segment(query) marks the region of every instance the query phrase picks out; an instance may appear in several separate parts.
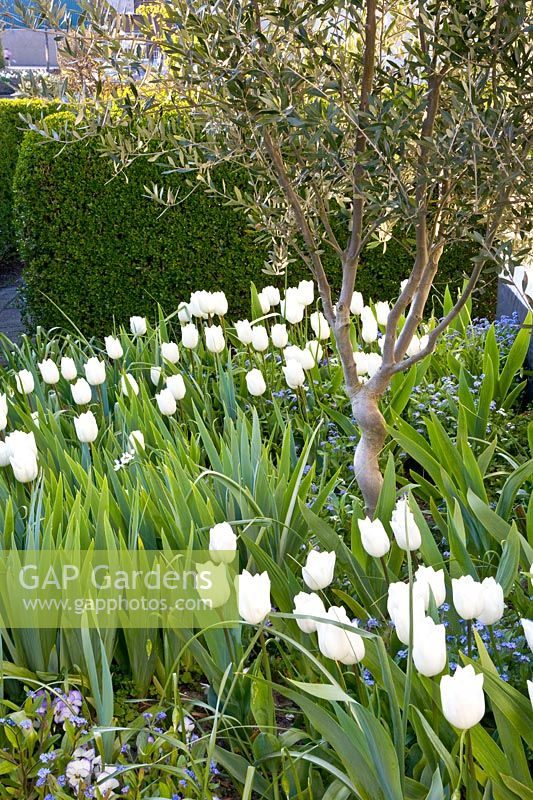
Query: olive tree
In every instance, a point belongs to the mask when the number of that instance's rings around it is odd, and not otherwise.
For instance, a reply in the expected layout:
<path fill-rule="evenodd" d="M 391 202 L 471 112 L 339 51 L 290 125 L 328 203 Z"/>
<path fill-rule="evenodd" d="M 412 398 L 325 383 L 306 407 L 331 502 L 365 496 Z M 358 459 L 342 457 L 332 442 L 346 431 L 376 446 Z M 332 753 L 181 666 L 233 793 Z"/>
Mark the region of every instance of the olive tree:
<path fill-rule="evenodd" d="M 531 58 L 527 33 L 532 23 L 531 4 L 520 0 L 444 0 L 379 3 L 375 0 L 167 0 L 140 7 L 133 26 L 112 15 L 106 2 L 87 3 L 74 36 L 79 44 L 87 39 L 98 74 L 91 93 L 77 94 L 82 103 L 76 136 L 100 134 L 104 148 L 120 169 L 146 152 L 150 140 L 159 142 L 149 153 L 169 170 L 191 171 L 191 183 L 216 191 L 210 175 L 215 164 L 233 162 L 249 170 L 249 190 L 229 199 L 245 209 L 256 232 L 272 241 L 270 270 L 290 269 L 290 252 L 307 264 L 317 284 L 324 314 L 334 334 L 348 396 L 360 433 L 354 457 L 355 476 L 370 514 L 374 511 L 382 482 L 379 459 L 387 434 L 379 403 L 394 376 L 432 353 L 439 336 L 464 307 L 485 269 L 498 270 L 507 246 L 500 235 L 502 229 L 525 231 L 531 202 Z M 357 375 L 350 310 L 362 249 L 387 238 L 398 223 L 412 235 L 412 272 L 399 289 L 387 319 L 381 368 L 366 383 Z M 453 307 L 433 326 L 423 347 L 413 354 L 410 344 L 423 317 L 444 250 L 465 238 L 475 241 L 478 255 L 465 268 L 466 282 Z M 342 267 L 342 287 L 334 297 L 323 254 L 332 250 Z M 155 198 L 170 205 L 180 200 L 160 188 L 152 189 Z M 112 73 L 115 78 L 105 92 L 97 90 Z"/>

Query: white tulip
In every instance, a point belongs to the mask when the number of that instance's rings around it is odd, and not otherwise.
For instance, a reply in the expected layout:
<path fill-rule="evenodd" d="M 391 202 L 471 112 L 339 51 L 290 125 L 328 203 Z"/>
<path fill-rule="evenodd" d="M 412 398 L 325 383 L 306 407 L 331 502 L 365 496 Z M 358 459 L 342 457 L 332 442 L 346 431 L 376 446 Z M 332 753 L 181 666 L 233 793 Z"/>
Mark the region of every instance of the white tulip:
<path fill-rule="evenodd" d="M 371 520 L 368 516 L 364 519 L 360 519 L 358 522 L 363 548 L 370 556 L 380 558 L 384 556 L 390 549 L 390 543 L 389 538 L 382 523 L 379 519 Z"/>
<path fill-rule="evenodd" d="M 92 411 L 90 410 L 73 419 L 77 436 L 79 441 L 83 443 L 91 443 L 95 441 L 98 435 L 98 427 L 96 419 Z"/>
<path fill-rule="evenodd" d="M 446 596 L 445 577 L 443 569 L 437 570 L 430 566 L 420 565 L 415 573 L 415 582 L 423 592 L 425 605 L 425 609 L 428 609 L 430 601 L 430 589 L 432 593 L 437 607 L 440 607 L 445 601 Z"/>
<path fill-rule="evenodd" d="M 392 514 L 391 525 L 397 544 L 401 549 L 410 551 L 417 550 L 421 545 L 421 533 L 417 525 L 413 515 L 408 505 L 407 498 L 403 497 L 398 500 Z"/>
<path fill-rule="evenodd" d="M 194 323 L 188 323 L 183 326 L 181 330 L 182 343 L 185 348 L 190 349 L 194 349 L 197 347 L 199 340 L 199 332 Z"/>
<path fill-rule="evenodd" d="M 257 295 L 261 310 L 262 314 L 267 314 L 270 310 L 270 304 L 268 296 L 264 291 L 260 291 Z"/>
<path fill-rule="evenodd" d="M 188 304 L 183 302 L 178 305 L 178 319 L 180 323 L 185 324 L 190 322 L 192 317 L 192 313 Z"/>
<path fill-rule="evenodd" d="M 458 615 L 463 619 L 468 620 L 479 617 L 483 610 L 484 602 L 482 586 L 469 575 L 464 575 L 457 579 L 452 579 L 453 602 Z"/>
<path fill-rule="evenodd" d="M 330 623 L 337 622 L 353 627 L 345 609 L 341 607 L 331 606 L 324 617 L 329 621 L 317 623 L 318 642 L 321 653 L 327 658 L 338 661 L 346 665 L 352 665 L 357 663 L 365 657 L 365 649 L 364 640 L 355 630 L 350 631 Z"/>
<path fill-rule="evenodd" d="M 481 590 L 483 602 L 483 608 L 481 613 L 476 618 L 485 625 L 492 625 L 499 621 L 503 615 L 505 607 L 503 589 L 501 585 L 492 577 L 486 577 L 481 584 Z"/>
<path fill-rule="evenodd" d="M 420 340 L 418 336 L 414 334 L 411 339 L 406 350 L 406 356 L 410 357 L 417 354 L 420 350 Z"/>
<path fill-rule="evenodd" d="M 220 317 L 226 316 L 228 309 L 228 302 L 225 293 L 222 291 L 217 291 L 212 293 L 212 299 L 213 303 L 214 313 Z"/>
<path fill-rule="evenodd" d="M 43 381 L 48 384 L 53 385 L 57 384 L 60 378 L 60 374 L 56 364 L 50 359 L 46 359 L 38 364 L 38 367 L 42 377 Z"/>
<path fill-rule="evenodd" d="M 34 389 L 34 378 L 32 373 L 25 369 L 21 369 L 16 375 L 16 383 L 17 389 L 20 393 L 25 394 L 30 394 Z"/>
<path fill-rule="evenodd" d="M 141 336 L 146 334 L 147 330 L 147 323 L 146 318 L 139 316 L 131 316 L 130 319 L 130 330 L 134 336 Z"/>
<path fill-rule="evenodd" d="M 371 378 L 378 372 L 381 367 L 382 363 L 382 357 L 377 353 L 372 352 L 367 355 L 367 359 L 366 364 L 367 368 L 367 372 L 370 378 Z"/>
<path fill-rule="evenodd" d="M 376 302 L 374 305 L 374 311 L 378 324 L 384 327 L 386 326 L 388 317 L 390 312 L 389 303 L 382 301 L 384 302 Z"/>
<path fill-rule="evenodd" d="M 314 284 L 312 280 L 303 280 L 299 282 L 297 289 L 300 301 L 304 306 L 308 306 L 312 304 L 314 300 Z"/>
<path fill-rule="evenodd" d="M 288 335 L 286 325 L 281 323 L 277 323 L 272 326 L 271 331 L 271 337 L 273 345 L 278 348 L 283 348 L 287 346 L 288 340 Z"/>
<path fill-rule="evenodd" d="M 362 326 L 361 335 L 364 342 L 371 343 L 375 341 L 378 337 L 378 327 L 376 319 L 370 307 L 366 306 L 361 310 L 361 318 Z"/>
<path fill-rule="evenodd" d="M 8 408 L 7 397 L 6 393 L 2 393 L 1 395 L 0 393 L 0 415 L 5 416 L 7 416 Z"/>
<path fill-rule="evenodd" d="M 388 589 L 387 610 L 394 624 L 398 638 L 403 644 L 408 645 L 410 636 L 410 588 L 408 583 L 398 582 L 390 583 Z M 412 589 L 413 629 L 413 638 L 417 625 L 425 616 L 425 607 L 423 594 L 423 590 L 415 582 Z"/>
<path fill-rule="evenodd" d="M 214 525 L 210 530 L 209 543 L 209 554 L 214 563 L 231 563 L 234 559 L 237 546 L 237 537 L 228 521 Z"/>
<path fill-rule="evenodd" d="M 134 430 L 129 434 L 128 441 L 131 451 L 136 452 L 141 451 L 145 449 L 145 438 L 143 433 L 139 430 Z"/>
<path fill-rule="evenodd" d="M 314 333 L 317 339 L 322 340 L 329 339 L 331 334 L 330 327 L 323 313 L 319 311 L 315 311 L 310 316 L 309 320 Z"/>
<path fill-rule="evenodd" d="M 263 621 L 270 612 L 271 608 L 270 593 L 270 578 L 266 571 L 261 574 L 252 575 L 245 569 L 242 574 L 238 576 L 238 607 L 240 616 L 247 622 L 253 624 L 258 624 Z"/>
<path fill-rule="evenodd" d="M 16 480 L 22 483 L 30 482 L 36 479 L 38 474 L 38 465 L 35 453 L 29 448 L 18 448 L 14 454 L 10 456 L 10 463 Z"/>
<path fill-rule="evenodd" d="M 305 350 L 310 352 L 312 356 L 315 363 L 317 363 L 321 361 L 323 354 L 323 348 L 319 341 L 315 340 L 311 340 L 306 342 Z M 305 368 L 304 364 L 301 365 Z"/>
<path fill-rule="evenodd" d="M 0 412 L 0 431 L 4 431 L 7 426 L 8 421 L 7 419 L 7 415 Z"/>
<path fill-rule="evenodd" d="M 166 382 L 166 386 L 173 396 L 175 400 L 181 401 L 185 397 L 186 393 L 186 387 L 183 378 L 181 374 L 178 374 L 167 377 Z"/>
<path fill-rule="evenodd" d="M 522 618 L 521 621 L 527 643 L 531 651 L 533 652 L 533 620 Z"/>
<path fill-rule="evenodd" d="M 119 339 L 112 336 L 106 336 L 104 340 L 106 352 L 110 359 L 120 359 L 123 355 L 123 349 L 121 343 Z"/>
<path fill-rule="evenodd" d="M 262 396 L 266 390 L 266 383 L 264 377 L 259 369 L 251 369 L 246 375 L 246 381 L 248 392 L 253 396 Z"/>
<path fill-rule="evenodd" d="M 263 352 L 268 349 L 269 344 L 268 333 L 265 327 L 261 325 L 254 325 L 252 329 L 252 345 L 255 350 L 259 352 Z"/>
<path fill-rule="evenodd" d="M 80 378 L 75 383 L 71 384 L 71 392 L 74 403 L 78 405 L 85 405 L 91 402 L 92 396 L 92 391 L 90 386 L 84 378 Z"/>
<path fill-rule="evenodd" d="M 280 293 L 279 289 L 275 287 L 270 285 L 265 287 L 262 291 L 269 303 L 270 307 L 278 306 L 280 302 Z"/>
<path fill-rule="evenodd" d="M 204 317 L 214 316 L 216 312 L 215 310 L 217 304 L 213 293 L 203 290 L 196 293 L 196 296 L 199 308 L 202 313 Z"/>
<path fill-rule="evenodd" d="M 353 356 L 357 371 L 359 377 L 360 376 L 368 374 L 368 356 L 365 352 L 359 351 L 354 351 Z"/>
<path fill-rule="evenodd" d="M 287 365 L 290 360 L 295 360 L 300 364 L 303 369 L 307 370 L 312 369 L 315 365 L 315 360 L 310 349 L 305 348 L 303 349 L 295 345 L 291 345 L 284 349 L 284 355 Z"/>
<path fill-rule="evenodd" d="M 150 380 L 154 386 L 158 386 L 160 382 L 162 374 L 162 368 L 159 366 L 152 366 L 150 369 Z"/>
<path fill-rule="evenodd" d="M 201 318 L 206 319 L 208 315 L 202 310 L 200 302 L 202 292 L 193 292 L 190 297 L 189 306 L 189 310 L 191 315 L 197 318 Z"/>
<path fill-rule="evenodd" d="M 203 563 L 196 563 L 196 573 L 199 577 L 204 573 L 206 580 L 198 580 L 195 588 L 200 598 L 207 604 L 206 607 L 213 609 L 218 608 L 226 604 L 231 594 L 231 588 L 228 579 L 228 575 L 226 566 L 223 562 L 215 564 L 211 560 Z"/>
<path fill-rule="evenodd" d="M 120 384 L 122 393 L 126 396 L 129 397 L 135 396 L 139 394 L 139 387 L 138 383 L 133 375 L 127 372 L 121 379 Z"/>
<path fill-rule="evenodd" d="M 252 343 L 253 331 L 251 323 L 247 320 L 240 320 L 235 323 L 235 329 L 237 337 L 242 344 L 246 346 Z"/>
<path fill-rule="evenodd" d="M 472 665 L 462 667 L 458 666 L 453 676 L 447 675 L 442 677 L 440 683 L 440 691 L 443 714 L 449 723 L 460 730 L 466 730 L 476 725 L 483 718 L 485 711 L 485 701 L 483 689 L 483 673 L 476 674 Z"/>
<path fill-rule="evenodd" d="M 225 347 L 225 343 L 224 334 L 221 326 L 216 325 L 205 328 L 205 334 L 206 346 L 209 351 L 215 354 L 221 353 Z"/>
<path fill-rule="evenodd" d="M 162 358 L 169 362 L 174 364 L 178 362 L 180 357 L 179 349 L 178 345 L 174 342 L 163 342 L 161 345 L 161 352 Z"/>
<path fill-rule="evenodd" d="M 7 450 L 8 459 L 16 454 L 20 450 L 30 450 L 37 458 L 38 452 L 35 437 L 33 432 L 27 432 L 15 430 L 6 437 L 5 443 Z"/>
<path fill-rule="evenodd" d="M 63 356 L 61 359 L 60 366 L 61 375 L 65 380 L 70 381 L 76 380 L 77 376 L 77 369 L 74 360 L 70 357 Z"/>
<path fill-rule="evenodd" d="M 330 585 L 333 579 L 336 557 L 335 552 L 320 552 L 316 550 L 311 550 L 308 554 L 305 566 L 302 567 L 302 573 L 303 579 L 307 586 L 313 591 L 317 591 L 325 588 Z"/>
<path fill-rule="evenodd" d="M 283 317 L 291 324 L 296 324 L 302 321 L 305 311 L 305 306 L 301 301 L 299 296 L 298 289 L 290 288 L 286 292 L 284 300 L 280 303 L 280 309 Z"/>
<path fill-rule="evenodd" d="M 113 791 L 119 787 L 120 785 L 119 781 L 113 776 L 119 774 L 119 768 L 115 766 L 109 765 L 104 767 L 98 774 L 96 778 L 96 785 L 99 791 L 104 798 L 111 798 L 113 795 Z"/>
<path fill-rule="evenodd" d="M 6 442 L 0 440 L 0 467 L 5 468 L 10 464 L 10 459 L 11 455 L 10 451 L 9 446 Z"/>
<path fill-rule="evenodd" d="M 100 361 L 95 357 L 90 357 L 84 366 L 85 376 L 88 383 L 93 386 L 101 385 L 106 381 L 106 370 L 104 361 Z"/>
<path fill-rule="evenodd" d="M 306 615 L 310 617 L 322 617 L 326 615 L 326 611 L 322 599 L 315 593 L 300 592 L 294 598 L 294 603 L 293 614 Z M 316 632 L 317 628 L 317 621 L 310 619 L 298 619 L 296 622 L 301 631 L 308 634 Z"/>
<path fill-rule="evenodd" d="M 420 338 L 419 342 L 420 350 L 423 350 L 427 347 L 429 343 L 429 336 L 430 335 L 426 334 L 421 337 Z"/>
<path fill-rule="evenodd" d="M 155 397 L 159 410 L 163 415 L 170 416 L 176 413 L 177 407 L 176 401 L 170 389 L 164 388 Z"/>
<path fill-rule="evenodd" d="M 350 305 L 350 312 L 355 315 L 360 315 L 365 307 L 363 297 L 361 292 L 354 291 L 352 297 Z"/>
<path fill-rule="evenodd" d="M 282 367 L 287 385 L 293 390 L 303 385 L 305 381 L 305 374 L 301 365 L 296 359 L 288 359 L 286 366 Z"/>
<path fill-rule="evenodd" d="M 432 677 L 442 672 L 445 667 L 447 655 L 445 626 L 441 624 L 436 624 L 430 616 L 419 620 L 414 628 L 413 653 L 413 661 L 418 672 L 427 677 Z"/>

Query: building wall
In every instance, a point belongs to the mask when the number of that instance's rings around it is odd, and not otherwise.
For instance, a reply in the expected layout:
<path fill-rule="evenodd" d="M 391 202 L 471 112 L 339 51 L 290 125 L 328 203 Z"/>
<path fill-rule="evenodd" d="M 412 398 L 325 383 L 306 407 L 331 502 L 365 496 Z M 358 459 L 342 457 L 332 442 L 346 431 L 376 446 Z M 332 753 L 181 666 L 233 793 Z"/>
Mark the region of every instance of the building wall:
<path fill-rule="evenodd" d="M 1 35 L 3 49 L 11 52 L 10 65 L 16 67 L 45 67 L 53 68 L 57 66 L 56 44 L 54 38 L 54 32 L 50 32 L 24 29 L 8 28 Z"/>

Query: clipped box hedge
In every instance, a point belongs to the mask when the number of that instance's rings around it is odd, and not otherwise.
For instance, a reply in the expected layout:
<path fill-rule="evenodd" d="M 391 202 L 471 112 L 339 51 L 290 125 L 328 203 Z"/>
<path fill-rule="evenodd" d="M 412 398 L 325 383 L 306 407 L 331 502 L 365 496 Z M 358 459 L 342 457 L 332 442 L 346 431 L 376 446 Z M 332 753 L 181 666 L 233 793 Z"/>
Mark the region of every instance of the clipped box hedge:
<path fill-rule="evenodd" d="M 30 115 L 34 118 L 39 118 L 48 114 L 57 109 L 57 103 L 36 99 L 16 99 L 2 98 L 0 102 L 0 271 L 2 261 L 6 262 L 16 257 L 17 246 L 13 218 L 13 180 L 17 162 L 19 147 L 26 129 L 20 115 Z"/>
<path fill-rule="evenodd" d="M 250 233 L 243 215 L 204 193 L 201 188 L 191 194 L 186 175 L 176 174 L 163 176 L 157 164 L 138 159 L 127 171 L 127 181 L 123 175 L 114 176 L 111 162 L 98 152 L 96 141 L 80 141 L 64 148 L 29 131 L 21 146 L 14 187 L 16 216 L 20 252 L 25 264 L 25 295 L 28 321 L 47 327 L 68 324 L 66 317 L 85 333 L 107 333 L 114 322 L 126 323 L 131 314 L 142 314 L 154 319 L 158 302 L 168 314 L 195 289 L 224 289 L 228 297 L 230 319 L 249 315 L 250 281 L 254 281 L 259 288 L 274 281 L 262 271 L 267 254 Z M 358 286 L 366 298 L 389 299 L 397 295 L 399 283 L 409 272 L 412 260 L 399 245 L 391 241 L 384 255 L 380 248 L 366 250 L 358 275 Z M 463 273 L 470 269 L 468 250 L 455 248 L 443 261 L 439 284 L 462 285 Z M 162 213 L 162 208 L 145 197 L 145 187 L 160 182 L 189 197 L 174 208 Z M 215 181 L 244 186 L 246 175 L 226 166 L 217 168 Z M 335 287 L 340 283 L 340 267 L 338 260 L 326 254 L 328 272 Z M 291 268 L 289 279 L 291 283 L 309 275 L 305 266 Z M 50 125 L 62 129 L 67 118 L 62 114 L 49 118 Z"/>

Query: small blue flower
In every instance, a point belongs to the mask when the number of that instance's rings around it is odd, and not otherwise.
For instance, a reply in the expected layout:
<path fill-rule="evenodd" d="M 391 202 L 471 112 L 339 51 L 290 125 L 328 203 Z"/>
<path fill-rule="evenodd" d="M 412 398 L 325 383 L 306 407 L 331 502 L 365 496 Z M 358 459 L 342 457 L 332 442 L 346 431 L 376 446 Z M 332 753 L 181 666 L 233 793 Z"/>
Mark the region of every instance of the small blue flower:
<path fill-rule="evenodd" d="M 37 776 L 36 786 L 41 787 L 45 785 L 47 781 L 47 778 L 51 773 L 50 769 L 43 767 L 38 770 Z"/>

